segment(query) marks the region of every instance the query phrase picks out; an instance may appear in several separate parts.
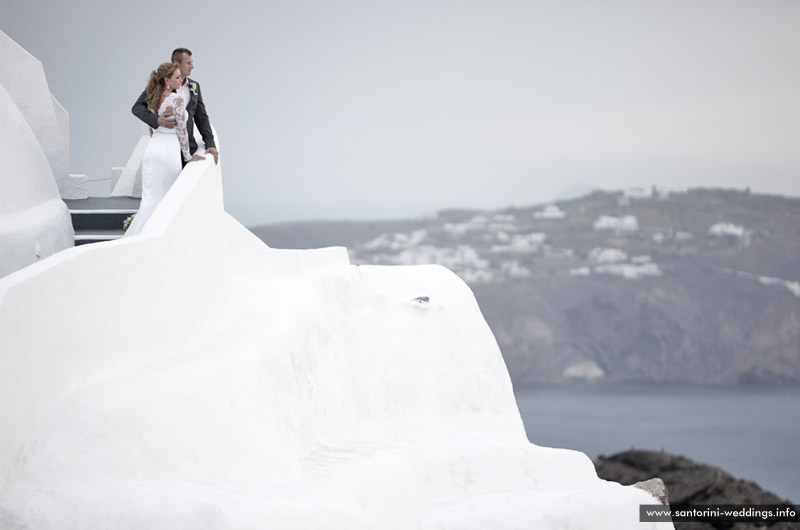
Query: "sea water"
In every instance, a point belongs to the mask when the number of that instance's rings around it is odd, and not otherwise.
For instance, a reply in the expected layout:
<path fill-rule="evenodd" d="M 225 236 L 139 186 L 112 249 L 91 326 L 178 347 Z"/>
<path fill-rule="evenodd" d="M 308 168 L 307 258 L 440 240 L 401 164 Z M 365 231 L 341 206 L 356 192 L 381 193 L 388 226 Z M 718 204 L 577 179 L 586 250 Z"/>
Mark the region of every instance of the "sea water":
<path fill-rule="evenodd" d="M 761 487 L 793 502 L 800 502 L 800 387 L 727 387 L 635 384 L 591 385 L 542 385 L 516 390 L 516 398 L 529 440 L 538 445 L 576 449 L 594 459 L 599 455 L 610 455 L 633 448 L 664 451 L 685 456 L 695 461 L 720 467 L 737 478 L 755 481 Z"/>

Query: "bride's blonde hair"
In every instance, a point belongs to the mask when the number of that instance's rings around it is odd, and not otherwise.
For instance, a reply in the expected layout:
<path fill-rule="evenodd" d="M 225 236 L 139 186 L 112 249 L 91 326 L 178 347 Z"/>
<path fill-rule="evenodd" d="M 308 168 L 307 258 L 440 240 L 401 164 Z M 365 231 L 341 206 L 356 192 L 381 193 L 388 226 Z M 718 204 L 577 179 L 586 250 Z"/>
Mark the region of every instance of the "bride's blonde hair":
<path fill-rule="evenodd" d="M 146 96 L 147 107 L 157 112 L 161 102 L 163 92 L 165 88 L 164 80 L 173 75 L 178 66 L 174 63 L 170 63 L 164 62 L 156 70 L 152 71 L 145 90 Z"/>

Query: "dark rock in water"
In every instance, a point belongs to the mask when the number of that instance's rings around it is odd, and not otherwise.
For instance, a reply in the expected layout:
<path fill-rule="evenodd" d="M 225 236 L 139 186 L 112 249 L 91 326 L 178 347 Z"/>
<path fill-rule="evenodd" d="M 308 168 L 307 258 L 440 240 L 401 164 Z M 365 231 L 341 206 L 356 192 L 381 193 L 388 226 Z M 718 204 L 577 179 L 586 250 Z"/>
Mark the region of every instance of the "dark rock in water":
<path fill-rule="evenodd" d="M 660 451 L 636 450 L 631 449 L 608 457 L 600 455 L 595 463 L 596 469 L 599 477 L 626 485 L 630 485 L 656 477 L 661 478 L 666 485 L 670 504 L 791 504 L 791 502 L 761 488 L 755 482 L 738 479 L 718 467 L 699 463 L 680 455 L 675 455 Z M 691 523 L 675 522 L 675 530 L 701 530 L 719 528 L 730 528 L 736 530 L 752 530 L 768 528 L 772 530 L 800 530 L 800 524 L 796 523 L 781 522 L 766 526 L 753 523 L 740 523 L 715 526 L 708 523 Z"/>

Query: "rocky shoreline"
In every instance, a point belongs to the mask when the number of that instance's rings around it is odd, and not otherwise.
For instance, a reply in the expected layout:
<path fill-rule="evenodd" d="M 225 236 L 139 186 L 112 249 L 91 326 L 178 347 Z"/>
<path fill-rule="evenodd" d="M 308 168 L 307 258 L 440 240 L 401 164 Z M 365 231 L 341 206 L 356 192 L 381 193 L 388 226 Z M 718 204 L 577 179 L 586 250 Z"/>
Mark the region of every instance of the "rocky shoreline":
<path fill-rule="evenodd" d="M 594 463 L 599 477 L 626 485 L 633 484 L 657 477 L 663 480 L 671 504 L 792 504 L 792 502 L 763 489 L 754 482 L 737 478 L 717 467 L 696 462 L 684 456 L 671 454 L 663 451 L 655 451 L 633 449 L 610 456 L 600 455 Z M 730 528 L 734 530 L 752 530 L 768 528 L 772 530 L 800 530 L 800 523 L 781 522 L 766 526 L 757 524 L 738 523 L 717 526 L 707 523 L 689 523 L 675 522 L 675 530 L 702 530 L 718 528 Z"/>

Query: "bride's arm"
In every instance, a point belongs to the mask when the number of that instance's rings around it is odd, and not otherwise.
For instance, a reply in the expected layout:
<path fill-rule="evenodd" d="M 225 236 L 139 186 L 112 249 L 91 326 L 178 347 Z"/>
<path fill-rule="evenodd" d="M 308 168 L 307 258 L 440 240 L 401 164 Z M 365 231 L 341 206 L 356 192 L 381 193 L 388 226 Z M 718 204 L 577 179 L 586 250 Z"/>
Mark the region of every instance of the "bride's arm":
<path fill-rule="evenodd" d="M 184 101 L 182 97 L 177 97 L 175 100 L 175 108 L 174 112 L 176 120 L 176 124 L 175 127 L 182 151 L 184 161 L 190 161 L 191 157 L 189 146 L 185 115 Z"/>

